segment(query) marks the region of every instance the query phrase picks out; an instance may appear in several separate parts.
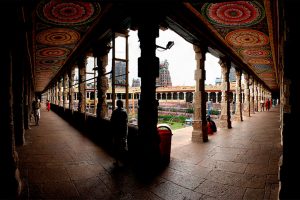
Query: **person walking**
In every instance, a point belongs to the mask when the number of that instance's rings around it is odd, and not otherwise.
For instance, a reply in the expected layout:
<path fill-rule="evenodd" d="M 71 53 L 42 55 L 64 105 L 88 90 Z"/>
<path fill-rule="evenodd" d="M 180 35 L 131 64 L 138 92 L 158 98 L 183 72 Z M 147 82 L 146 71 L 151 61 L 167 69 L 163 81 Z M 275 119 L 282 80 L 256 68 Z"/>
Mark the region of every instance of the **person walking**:
<path fill-rule="evenodd" d="M 112 113 L 111 119 L 110 119 L 112 127 L 113 135 L 113 145 L 114 151 L 115 161 L 114 165 L 119 166 L 120 162 L 121 159 L 124 155 L 127 149 L 127 144 L 128 116 L 126 111 L 123 107 L 123 103 L 121 100 L 117 100 L 117 109 L 115 109 Z"/>

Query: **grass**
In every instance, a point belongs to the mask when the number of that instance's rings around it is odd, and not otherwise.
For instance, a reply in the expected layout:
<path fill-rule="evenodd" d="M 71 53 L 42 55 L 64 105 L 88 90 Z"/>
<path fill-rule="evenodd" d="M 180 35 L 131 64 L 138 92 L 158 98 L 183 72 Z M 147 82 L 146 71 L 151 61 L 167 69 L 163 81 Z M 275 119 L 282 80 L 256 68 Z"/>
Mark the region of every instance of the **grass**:
<path fill-rule="evenodd" d="M 158 121 L 158 123 L 165 123 L 171 126 L 171 129 L 174 130 L 186 127 L 184 125 L 186 117 L 182 116 L 174 116 L 166 115 L 164 116 L 159 116 Z"/>

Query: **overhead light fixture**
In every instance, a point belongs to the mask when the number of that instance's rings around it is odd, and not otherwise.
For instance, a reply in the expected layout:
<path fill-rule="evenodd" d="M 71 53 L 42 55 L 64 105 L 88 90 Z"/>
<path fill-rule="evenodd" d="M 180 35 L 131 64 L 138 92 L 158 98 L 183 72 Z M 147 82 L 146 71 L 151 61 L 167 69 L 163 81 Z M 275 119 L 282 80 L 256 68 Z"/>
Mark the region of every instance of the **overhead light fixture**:
<path fill-rule="evenodd" d="M 170 49 L 174 44 L 174 41 L 169 41 L 166 46 L 167 47 L 162 47 L 158 45 L 156 45 L 156 48 L 160 48 L 164 50 Z"/>

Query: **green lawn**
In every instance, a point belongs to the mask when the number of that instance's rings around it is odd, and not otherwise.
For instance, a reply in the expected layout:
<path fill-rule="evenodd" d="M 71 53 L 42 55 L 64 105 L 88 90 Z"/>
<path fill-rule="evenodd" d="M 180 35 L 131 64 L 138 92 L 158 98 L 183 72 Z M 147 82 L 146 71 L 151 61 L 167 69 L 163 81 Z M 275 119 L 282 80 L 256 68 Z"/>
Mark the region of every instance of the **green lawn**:
<path fill-rule="evenodd" d="M 159 116 L 158 121 L 158 123 L 164 123 L 170 125 L 172 130 L 174 130 L 179 129 L 184 127 L 184 124 L 186 117 L 180 116 L 173 116 L 168 115 L 164 116 Z"/>

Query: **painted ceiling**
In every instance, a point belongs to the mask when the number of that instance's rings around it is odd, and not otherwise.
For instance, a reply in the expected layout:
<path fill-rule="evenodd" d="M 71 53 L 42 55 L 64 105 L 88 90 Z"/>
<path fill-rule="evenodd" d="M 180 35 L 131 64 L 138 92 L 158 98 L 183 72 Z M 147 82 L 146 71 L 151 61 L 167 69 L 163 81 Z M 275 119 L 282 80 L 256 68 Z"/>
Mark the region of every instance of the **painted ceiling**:
<path fill-rule="evenodd" d="M 35 68 L 36 88 L 37 91 L 43 91 L 49 82 L 57 73 L 78 46 L 97 18 L 101 10 L 99 3 L 69 0 L 41 0 L 37 6 L 36 11 L 33 16 L 34 29 L 33 34 L 33 38 L 34 44 L 33 44 Z"/>
<path fill-rule="evenodd" d="M 215 34 L 239 56 L 252 70 L 259 77 L 272 89 L 278 88 L 275 75 L 275 65 L 273 37 L 272 30 L 271 6 L 268 0 L 256 0 L 254 1 L 238 1 L 215 3 L 191 3 L 192 7 L 192 12 L 196 12 L 203 22 L 207 24 Z"/>
<path fill-rule="evenodd" d="M 206 3 L 203 1 L 188 3 L 192 12 L 197 14 L 200 18 L 215 34 L 226 45 L 230 48 L 251 68 L 254 73 L 272 89 L 278 89 L 275 72 L 275 63 L 272 28 L 271 7 L 269 0 L 254 0 L 252 1 L 238 1 L 215 3 Z M 32 18 L 34 26 L 33 35 L 33 55 L 35 65 L 36 91 L 43 91 L 49 83 L 56 75 L 73 53 L 79 46 L 86 35 L 97 22 L 101 13 L 101 8 L 99 2 L 94 1 L 64 0 L 41 0 L 38 4 Z"/>

